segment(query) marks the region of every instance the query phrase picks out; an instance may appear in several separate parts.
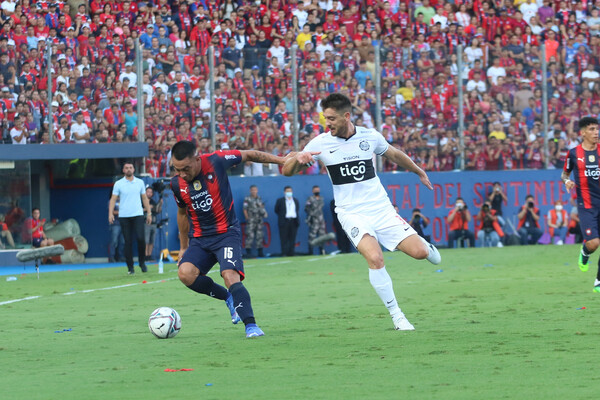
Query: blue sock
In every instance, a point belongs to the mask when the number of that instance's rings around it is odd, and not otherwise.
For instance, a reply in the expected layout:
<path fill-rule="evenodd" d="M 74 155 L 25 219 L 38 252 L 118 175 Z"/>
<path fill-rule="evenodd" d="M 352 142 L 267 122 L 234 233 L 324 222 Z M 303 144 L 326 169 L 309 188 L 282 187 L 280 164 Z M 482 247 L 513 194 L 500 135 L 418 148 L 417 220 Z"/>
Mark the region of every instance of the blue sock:
<path fill-rule="evenodd" d="M 232 294 L 234 302 L 234 306 L 240 318 L 244 323 L 246 325 L 255 323 L 255 320 L 253 312 L 249 293 L 245 287 L 242 282 L 237 282 L 229 287 L 229 292 Z"/>
<path fill-rule="evenodd" d="M 215 283 L 209 276 L 199 275 L 196 279 L 188 288 L 198 293 L 204 294 L 222 300 L 226 300 L 228 296 L 228 292 L 226 288 L 222 286 Z"/>

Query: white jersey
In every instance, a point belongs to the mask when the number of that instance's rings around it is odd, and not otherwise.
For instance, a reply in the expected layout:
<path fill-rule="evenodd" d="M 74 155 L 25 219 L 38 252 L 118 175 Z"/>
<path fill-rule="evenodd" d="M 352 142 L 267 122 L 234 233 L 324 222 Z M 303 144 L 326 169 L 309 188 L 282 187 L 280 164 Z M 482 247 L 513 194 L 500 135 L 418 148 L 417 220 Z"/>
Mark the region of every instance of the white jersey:
<path fill-rule="evenodd" d="M 304 151 L 321 153 L 312 157 L 316 160 L 320 160 L 327 168 L 329 176 L 333 185 L 333 190 L 336 207 L 336 212 L 348 212 L 366 214 L 377 212 L 392 206 L 388 196 L 376 173 L 373 163 L 373 154 L 381 155 L 388 150 L 389 145 L 381 134 L 377 130 L 356 126 L 354 135 L 347 139 L 332 136 L 330 132 L 324 133 L 314 138 L 305 146 Z"/>

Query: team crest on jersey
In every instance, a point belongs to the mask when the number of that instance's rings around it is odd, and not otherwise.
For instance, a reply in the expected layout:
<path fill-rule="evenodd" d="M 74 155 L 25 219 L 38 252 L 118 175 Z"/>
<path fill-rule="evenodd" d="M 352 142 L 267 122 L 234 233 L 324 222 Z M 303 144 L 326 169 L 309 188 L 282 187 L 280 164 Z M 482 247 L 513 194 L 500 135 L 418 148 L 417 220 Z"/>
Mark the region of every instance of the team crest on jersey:
<path fill-rule="evenodd" d="M 197 180 L 193 182 L 193 184 L 194 190 L 199 191 L 202 187 L 202 185 L 200 181 Z"/>
<path fill-rule="evenodd" d="M 352 238 L 356 238 L 357 234 L 358 236 L 359 230 L 357 227 L 353 227 L 351 230 L 351 234 Z"/>
<path fill-rule="evenodd" d="M 364 151 L 368 151 L 370 147 L 369 142 L 366 140 L 362 140 L 359 144 L 359 148 Z"/>
<path fill-rule="evenodd" d="M 590 160 L 588 161 L 592 163 L 595 162 L 595 155 L 589 155 L 588 159 Z"/>
<path fill-rule="evenodd" d="M 208 173 L 207 178 L 209 181 L 209 182 L 213 182 L 214 178 L 213 174 L 209 174 Z"/>

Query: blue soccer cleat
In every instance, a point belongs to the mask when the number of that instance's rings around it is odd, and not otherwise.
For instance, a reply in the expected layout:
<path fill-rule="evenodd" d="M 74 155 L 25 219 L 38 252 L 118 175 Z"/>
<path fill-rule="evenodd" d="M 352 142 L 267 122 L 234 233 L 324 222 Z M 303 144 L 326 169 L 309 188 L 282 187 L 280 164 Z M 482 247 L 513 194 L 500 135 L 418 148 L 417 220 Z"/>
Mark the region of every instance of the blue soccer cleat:
<path fill-rule="evenodd" d="M 235 309 L 233 299 L 233 297 L 231 293 L 229 293 L 227 298 L 225 301 L 231 315 L 231 320 L 233 324 L 238 324 L 241 320 Z"/>
<path fill-rule="evenodd" d="M 249 338 L 264 336 L 264 332 L 255 324 L 248 324 L 245 329 L 246 331 L 246 337 Z"/>

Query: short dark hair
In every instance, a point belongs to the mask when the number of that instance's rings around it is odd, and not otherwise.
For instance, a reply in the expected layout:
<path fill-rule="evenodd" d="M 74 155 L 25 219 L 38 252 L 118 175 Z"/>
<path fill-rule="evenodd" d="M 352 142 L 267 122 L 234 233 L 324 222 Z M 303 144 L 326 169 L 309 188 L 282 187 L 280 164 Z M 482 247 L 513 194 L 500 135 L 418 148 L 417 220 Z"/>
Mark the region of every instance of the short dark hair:
<path fill-rule="evenodd" d="M 188 141 L 181 141 L 176 143 L 173 147 L 171 151 L 172 153 L 172 157 L 179 161 L 183 160 L 186 158 L 195 156 L 196 152 L 196 146 L 192 142 Z"/>
<path fill-rule="evenodd" d="M 352 108 L 352 103 L 349 98 L 342 94 L 338 93 L 333 93 L 328 96 L 322 101 L 321 106 L 323 110 L 330 108 L 334 110 L 339 113 L 351 112 Z"/>
<path fill-rule="evenodd" d="M 253 185 L 250 186 L 250 189 L 255 188 L 257 188 L 257 186 L 253 184 Z"/>
<path fill-rule="evenodd" d="M 598 119 L 594 117 L 588 116 L 587 116 L 580 119 L 578 124 L 580 130 L 585 128 L 591 125 L 598 125 Z"/>
<path fill-rule="evenodd" d="M 314 185 L 312 188 L 312 189 L 319 188 L 320 188 L 319 185 Z"/>
<path fill-rule="evenodd" d="M 41 210 L 37 207 L 33 207 L 35 208 L 32 208 L 32 213 L 37 210 L 39 211 Z"/>
<path fill-rule="evenodd" d="M 284 187 L 284 192 L 288 189 L 292 189 L 292 187 L 288 185 Z"/>

